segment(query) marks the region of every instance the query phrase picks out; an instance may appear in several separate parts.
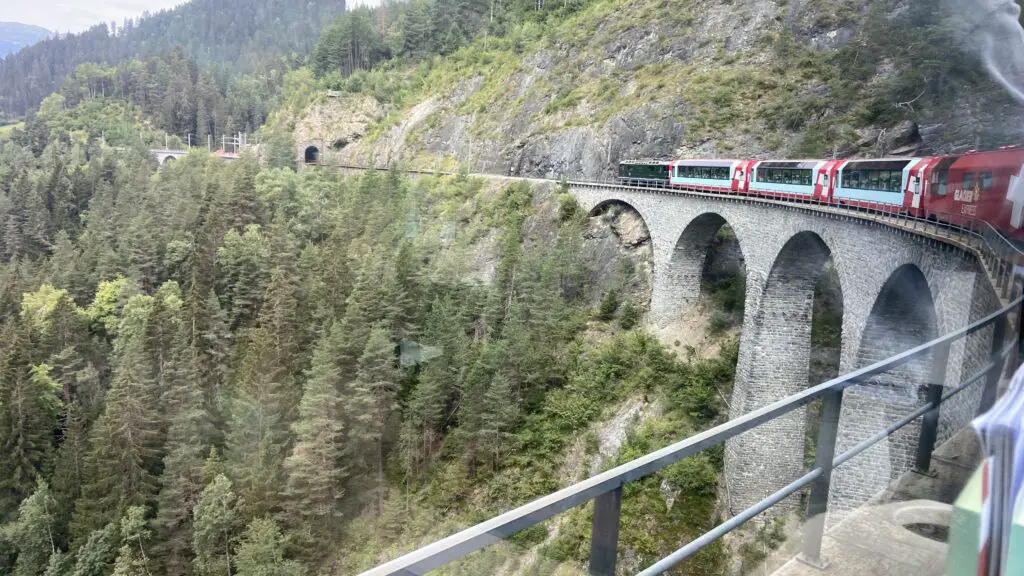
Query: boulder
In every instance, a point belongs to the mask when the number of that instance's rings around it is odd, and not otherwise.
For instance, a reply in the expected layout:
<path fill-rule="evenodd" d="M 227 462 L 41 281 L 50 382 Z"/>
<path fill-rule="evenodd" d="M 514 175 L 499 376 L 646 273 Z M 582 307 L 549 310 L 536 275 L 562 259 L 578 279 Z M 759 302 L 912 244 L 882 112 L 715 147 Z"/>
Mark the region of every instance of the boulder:
<path fill-rule="evenodd" d="M 883 143 L 886 151 L 894 151 L 898 149 L 905 149 L 917 146 L 921 141 L 921 137 L 917 123 L 912 121 L 907 120 L 888 130 L 883 137 Z"/>
<path fill-rule="evenodd" d="M 630 247 L 634 247 L 642 245 L 649 241 L 650 235 L 645 223 L 639 214 L 631 210 L 623 210 L 612 223 L 612 228 L 623 244 Z"/>

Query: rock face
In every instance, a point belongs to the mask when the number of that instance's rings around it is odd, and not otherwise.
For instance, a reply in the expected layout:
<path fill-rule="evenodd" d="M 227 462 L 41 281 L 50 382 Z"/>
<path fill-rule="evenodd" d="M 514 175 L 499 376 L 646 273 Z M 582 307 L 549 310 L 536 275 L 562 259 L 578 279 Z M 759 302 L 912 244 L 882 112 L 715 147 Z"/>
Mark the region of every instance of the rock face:
<path fill-rule="evenodd" d="M 585 234 L 586 260 L 592 264 L 591 272 L 595 290 L 590 296 L 593 305 L 597 305 L 610 288 L 620 290 L 620 299 L 631 299 L 643 309 L 647 309 L 651 298 L 653 267 L 653 253 L 648 229 L 638 213 L 623 205 L 612 205 L 598 215 L 591 217 L 589 227 Z"/>
<path fill-rule="evenodd" d="M 301 162 L 304 158 L 307 147 L 316 146 L 322 158 L 327 159 L 335 153 L 360 140 L 372 124 L 381 118 L 384 110 L 375 98 L 361 95 L 346 95 L 341 97 L 329 96 L 323 101 L 308 107 L 302 118 L 296 120 L 293 136 L 296 147 L 296 157 Z"/>
<path fill-rule="evenodd" d="M 872 23 L 869 0 L 739 0 L 721 1 L 685 0 L 674 10 L 650 0 L 620 3 L 612 13 L 586 7 L 587 34 L 561 29 L 543 42 L 525 42 L 523 49 L 493 51 L 474 45 L 474 58 L 492 58 L 487 65 L 473 64 L 468 57 L 434 65 L 440 70 L 432 88 L 392 109 L 354 100 L 345 122 L 371 117 L 389 119 L 371 131 L 343 129 L 297 134 L 297 139 L 344 143 L 336 153 L 341 162 L 382 167 L 397 162 L 420 168 L 468 167 L 471 172 L 533 177 L 598 180 L 615 178 L 618 162 L 627 159 L 694 157 L 749 158 L 825 156 L 860 157 L 946 153 L 1018 142 L 1024 135 L 1024 112 L 997 87 L 984 90 L 948 79 L 928 82 L 903 74 L 906 64 L 876 55 L 872 78 L 863 83 L 885 97 L 878 101 L 849 103 L 821 70 L 839 65 L 829 59 L 839 50 L 865 42 L 864 32 Z M 893 3 L 883 20 L 909 13 L 909 3 Z M 892 82 L 909 84 L 906 90 L 892 91 Z M 804 51 L 786 61 L 785 50 Z M 917 83 L 927 90 L 919 101 Z"/>

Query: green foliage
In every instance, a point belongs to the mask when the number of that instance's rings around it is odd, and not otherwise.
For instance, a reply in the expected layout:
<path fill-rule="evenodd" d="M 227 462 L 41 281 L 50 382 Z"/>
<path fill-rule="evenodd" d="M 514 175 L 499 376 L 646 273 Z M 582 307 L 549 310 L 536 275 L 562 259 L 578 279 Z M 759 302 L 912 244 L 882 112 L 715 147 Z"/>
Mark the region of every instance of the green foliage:
<path fill-rule="evenodd" d="M 120 531 L 117 522 L 111 522 L 103 528 L 90 533 L 87 540 L 77 551 L 72 576 L 104 576 L 109 573 L 116 556 L 120 539 L 119 537 Z"/>
<path fill-rule="evenodd" d="M 20 504 L 17 521 L 4 527 L 2 533 L 18 549 L 18 556 L 12 576 L 36 576 L 48 566 L 51 556 L 56 554 L 54 532 L 57 527 L 55 514 L 57 505 L 46 482 L 42 481 L 32 495 Z"/>
<path fill-rule="evenodd" d="M 149 561 L 144 549 L 146 542 L 151 538 L 151 531 L 146 527 L 145 510 L 142 506 L 134 506 L 127 509 L 121 521 L 121 538 L 122 544 L 114 564 L 113 576 L 146 576 L 150 575 Z"/>
<path fill-rule="evenodd" d="M 785 518 L 767 519 L 758 519 L 758 526 L 753 540 L 746 541 L 740 547 L 739 553 L 744 568 L 752 568 L 761 564 L 767 556 L 766 551 L 775 551 L 785 540 Z"/>
<path fill-rule="evenodd" d="M 296 561 L 284 559 L 284 539 L 278 527 L 271 519 L 254 519 L 246 529 L 239 544 L 237 554 L 237 576 L 303 576 L 305 571 Z"/>
<path fill-rule="evenodd" d="M 603 321 L 610 321 L 614 318 L 619 306 L 618 290 L 613 288 L 608 291 L 600 304 L 598 312 L 598 318 Z"/>
<path fill-rule="evenodd" d="M 624 330 L 629 330 L 635 327 L 639 320 L 641 312 L 639 307 L 631 300 L 625 303 L 621 308 L 619 316 L 619 325 Z"/>
<path fill-rule="evenodd" d="M 195 573 L 200 576 L 214 576 L 230 572 L 232 564 L 231 546 L 235 537 L 238 522 L 236 512 L 237 500 L 229 480 L 222 474 L 215 477 L 211 483 L 203 490 L 194 511 L 193 550 L 195 557 L 193 564 Z"/>

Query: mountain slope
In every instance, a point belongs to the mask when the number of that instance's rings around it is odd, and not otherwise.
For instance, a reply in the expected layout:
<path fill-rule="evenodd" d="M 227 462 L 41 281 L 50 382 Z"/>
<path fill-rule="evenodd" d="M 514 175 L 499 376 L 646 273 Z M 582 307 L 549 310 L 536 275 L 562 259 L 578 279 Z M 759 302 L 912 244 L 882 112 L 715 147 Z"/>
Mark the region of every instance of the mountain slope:
<path fill-rule="evenodd" d="M 297 3 L 286 0 L 246 0 L 227 3 L 214 0 L 196 0 L 136 21 L 128 21 L 115 32 L 104 23 L 79 34 L 70 34 L 43 41 L 0 61 L 0 114 L 19 116 L 37 106 L 45 97 L 59 88 L 63 80 L 80 64 L 87 62 L 115 64 L 131 58 L 161 54 L 179 47 L 201 63 L 218 65 L 230 71 L 251 71 L 309 51 L 324 26 L 345 9 L 345 0 L 312 0 Z"/>
<path fill-rule="evenodd" d="M 43 28 L 36 26 L 10 22 L 0 22 L 0 58 L 4 57 L 42 40 L 50 35 L 49 31 Z"/>
<path fill-rule="evenodd" d="M 668 4 L 654 0 L 590 0 L 569 16 L 519 24 L 502 37 L 482 38 L 446 58 L 416 68 L 393 62 L 367 74 L 357 73 L 332 87 L 357 93 L 353 99 L 328 99 L 320 106 L 339 108 L 372 96 L 382 104 L 379 117 L 360 130 L 360 139 L 333 129 L 330 124 L 310 125 L 309 118 L 347 115 L 343 108 L 327 114 L 307 110 L 296 122 L 298 143 L 344 143 L 335 156 L 350 163 L 382 165 L 399 159 L 417 165 L 463 162 L 475 171 L 553 177 L 608 177 L 622 158 L 708 156 L 717 157 L 842 156 L 952 151 L 1017 143 L 1024 135 L 1021 107 L 987 75 L 950 27 L 940 2 L 864 1 L 691 0 Z"/>

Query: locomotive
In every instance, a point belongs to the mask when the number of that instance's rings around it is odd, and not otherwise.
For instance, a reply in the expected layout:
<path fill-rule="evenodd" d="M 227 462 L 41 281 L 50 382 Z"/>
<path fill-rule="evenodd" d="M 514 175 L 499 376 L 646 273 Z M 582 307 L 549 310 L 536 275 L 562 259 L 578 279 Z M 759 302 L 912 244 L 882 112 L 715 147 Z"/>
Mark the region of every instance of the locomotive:
<path fill-rule="evenodd" d="M 1024 148 L 1014 146 L 957 155 L 905 158 L 809 160 L 723 160 L 695 159 L 664 161 L 626 161 L 619 164 L 619 180 L 622 184 L 686 189 L 712 193 L 760 196 L 781 200 L 817 203 L 906 214 L 913 217 L 959 225 L 978 220 L 987 222 L 1006 236 L 1024 242 Z"/>

